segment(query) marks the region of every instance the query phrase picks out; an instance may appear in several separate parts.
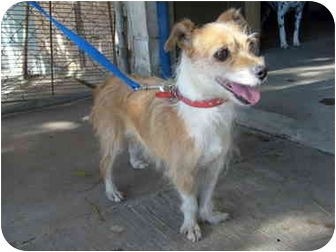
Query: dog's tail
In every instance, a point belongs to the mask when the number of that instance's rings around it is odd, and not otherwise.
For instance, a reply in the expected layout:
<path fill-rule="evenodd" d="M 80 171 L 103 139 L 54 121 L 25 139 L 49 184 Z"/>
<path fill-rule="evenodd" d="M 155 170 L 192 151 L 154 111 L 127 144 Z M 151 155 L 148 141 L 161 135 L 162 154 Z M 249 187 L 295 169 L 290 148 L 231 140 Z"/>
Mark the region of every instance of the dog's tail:
<path fill-rule="evenodd" d="M 94 89 L 98 86 L 96 85 L 95 85 L 84 80 L 76 78 L 74 78 L 75 80 L 79 82 L 79 83 L 88 87 L 92 89 Z"/>

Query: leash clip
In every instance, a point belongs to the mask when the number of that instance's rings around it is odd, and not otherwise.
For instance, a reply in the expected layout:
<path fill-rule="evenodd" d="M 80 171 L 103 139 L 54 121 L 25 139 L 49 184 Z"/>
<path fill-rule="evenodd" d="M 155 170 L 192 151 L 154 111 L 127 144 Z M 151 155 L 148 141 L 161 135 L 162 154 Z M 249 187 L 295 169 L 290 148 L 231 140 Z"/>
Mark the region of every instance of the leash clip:
<path fill-rule="evenodd" d="M 158 91 L 160 92 L 171 92 L 175 93 L 175 91 L 176 89 L 174 84 L 169 84 L 155 85 L 151 85 L 143 84 L 145 85 L 140 85 L 142 86 L 138 89 L 136 90 L 141 90 L 146 91 L 156 89 L 160 90 Z"/>
<path fill-rule="evenodd" d="M 172 84 L 165 84 L 167 85 L 163 85 L 159 92 L 156 93 L 156 97 L 160 98 L 164 98 L 169 99 L 170 102 L 176 102 L 178 101 L 177 90 L 176 85 Z"/>
<path fill-rule="evenodd" d="M 144 84 L 146 85 L 141 85 L 139 89 L 136 90 L 138 91 L 143 90 L 141 91 L 146 91 L 154 89 L 159 89 L 160 91 L 164 90 L 164 86 L 160 85 L 148 85 Z"/>
<path fill-rule="evenodd" d="M 175 95 L 176 93 L 176 85 L 172 83 L 171 84 L 167 84 L 162 86 L 162 90 L 159 90 L 165 92 L 170 92 Z"/>
<path fill-rule="evenodd" d="M 170 83 L 166 82 L 161 85 L 149 85 L 145 84 L 141 86 L 138 90 L 148 91 L 149 90 L 158 89 L 159 91 L 154 95 L 159 98 L 164 98 L 169 99 L 170 102 L 177 102 L 178 100 L 178 94 L 176 85 L 174 83 Z"/>

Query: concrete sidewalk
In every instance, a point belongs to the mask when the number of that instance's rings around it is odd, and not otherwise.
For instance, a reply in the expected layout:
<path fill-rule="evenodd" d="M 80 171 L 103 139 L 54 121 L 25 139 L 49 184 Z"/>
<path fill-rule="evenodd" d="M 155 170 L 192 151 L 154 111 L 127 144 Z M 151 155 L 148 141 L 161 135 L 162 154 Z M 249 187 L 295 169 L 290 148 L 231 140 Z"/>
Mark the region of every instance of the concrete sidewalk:
<path fill-rule="evenodd" d="M 242 127 L 237 128 L 242 132 L 238 138 L 238 145 L 241 150 L 241 159 L 235 159 L 227 174 L 222 174 L 217 187 L 215 197 L 218 208 L 231 213 L 232 219 L 225 223 L 216 226 L 202 225 L 203 239 L 194 245 L 178 233 L 182 218 L 179 208 L 179 200 L 175 192 L 163 177 L 150 169 L 140 170 L 131 170 L 126 153 L 118 160 L 116 172 L 120 189 L 127 195 L 127 201 L 118 204 L 109 202 L 105 197 L 98 176 L 98 145 L 86 120 L 91 103 L 90 98 L 37 111 L 8 116 L 2 119 L 2 231 L 8 242 L 17 248 L 27 250 L 313 250 L 321 247 L 329 241 L 334 229 L 334 156 L 311 148 L 268 135 L 263 135 Z"/>

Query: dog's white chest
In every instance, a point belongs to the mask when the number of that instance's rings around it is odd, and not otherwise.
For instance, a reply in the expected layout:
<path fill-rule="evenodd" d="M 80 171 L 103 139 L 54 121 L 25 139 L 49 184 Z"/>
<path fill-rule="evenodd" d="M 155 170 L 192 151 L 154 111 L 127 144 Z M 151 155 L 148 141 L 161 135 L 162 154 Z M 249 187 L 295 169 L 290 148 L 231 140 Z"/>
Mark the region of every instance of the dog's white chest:
<path fill-rule="evenodd" d="M 232 104 L 226 104 L 213 108 L 194 108 L 184 104 L 181 104 L 180 108 L 180 112 L 184 120 L 187 127 L 188 133 L 194 140 L 197 148 L 200 148 L 202 155 L 202 164 L 211 161 L 221 155 L 225 155 L 225 154 L 229 148 L 231 141 L 231 128 L 234 117 L 234 113 Z"/>

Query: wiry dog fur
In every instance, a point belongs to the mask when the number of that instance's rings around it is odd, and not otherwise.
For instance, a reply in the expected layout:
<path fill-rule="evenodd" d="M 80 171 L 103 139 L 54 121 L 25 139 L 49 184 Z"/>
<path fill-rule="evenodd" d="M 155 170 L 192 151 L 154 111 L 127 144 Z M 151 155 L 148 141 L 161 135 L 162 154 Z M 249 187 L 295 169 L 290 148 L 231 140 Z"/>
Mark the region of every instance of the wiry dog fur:
<path fill-rule="evenodd" d="M 156 98 L 155 91 L 143 91 L 133 92 L 126 85 L 116 78 L 112 77 L 94 91 L 94 104 L 91 114 L 91 120 L 101 145 L 101 156 L 100 168 L 105 181 L 107 197 L 113 201 L 120 201 L 123 197 L 114 184 L 114 178 L 112 174 L 113 163 L 118 154 L 128 145 L 131 165 L 135 168 L 144 168 L 149 157 L 159 163 L 163 164 L 166 169 L 166 173 L 176 187 L 182 199 L 182 211 L 184 215 L 184 221 L 180 231 L 193 241 L 201 239 L 201 231 L 198 225 L 198 219 L 214 224 L 226 220 L 229 214 L 214 211 L 211 198 L 219 173 L 224 166 L 231 143 L 231 128 L 234 117 L 234 103 L 242 104 L 235 96 L 218 83 L 218 78 L 225 82 L 231 81 L 251 86 L 259 85 L 262 81 L 256 75 L 255 71 L 256 67 L 264 66 L 263 58 L 256 56 L 251 48 L 255 45 L 256 39 L 254 35 L 246 34 L 246 22 L 238 11 L 231 9 L 220 16 L 217 21 L 198 28 L 189 20 L 183 20 L 175 25 L 166 44 L 166 50 L 172 50 L 176 45 L 182 49 L 181 60 L 176 75 L 176 84 L 182 94 L 190 100 L 202 100 L 220 97 L 225 98 L 227 102 L 219 106 L 211 108 L 200 108 L 192 107 L 181 102 L 172 102 L 168 99 Z M 137 76 L 131 77 L 141 84 L 156 85 L 163 80 L 154 77 L 144 78 Z M 230 55 L 223 61 L 218 61 L 213 54 L 225 47 Z"/>

